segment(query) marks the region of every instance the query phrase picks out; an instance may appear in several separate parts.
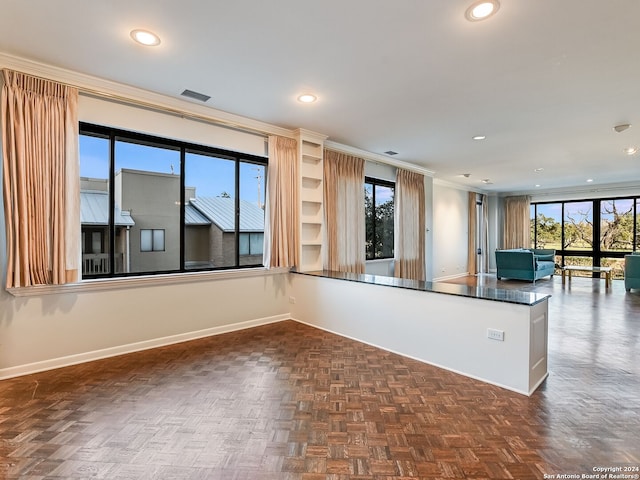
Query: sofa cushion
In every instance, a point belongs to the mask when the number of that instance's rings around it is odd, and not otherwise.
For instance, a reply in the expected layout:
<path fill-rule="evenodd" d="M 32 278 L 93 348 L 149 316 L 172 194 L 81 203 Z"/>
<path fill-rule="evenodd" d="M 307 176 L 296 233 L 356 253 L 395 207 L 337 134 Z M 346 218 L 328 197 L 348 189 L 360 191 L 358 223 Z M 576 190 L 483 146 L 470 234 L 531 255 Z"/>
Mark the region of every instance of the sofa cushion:
<path fill-rule="evenodd" d="M 553 262 L 556 260 L 555 259 L 553 254 L 534 254 L 534 258 L 538 261 L 549 261 Z"/>
<path fill-rule="evenodd" d="M 552 261 L 544 261 L 536 260 L 535 265 L 536 270 L 539 271 L 539 270 L 554 269 L 556 264 Z"/>

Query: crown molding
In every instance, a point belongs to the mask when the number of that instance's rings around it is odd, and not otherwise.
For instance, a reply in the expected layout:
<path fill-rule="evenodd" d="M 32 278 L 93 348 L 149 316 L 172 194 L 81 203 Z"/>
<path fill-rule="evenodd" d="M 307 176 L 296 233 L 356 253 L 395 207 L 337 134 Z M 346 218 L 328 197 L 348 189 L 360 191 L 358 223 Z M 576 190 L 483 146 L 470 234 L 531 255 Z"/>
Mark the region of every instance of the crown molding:
<path fill-rule="evenodd" d="M 435 172 L 415 164 L 391 158 L 380 154 L 374 153 L 354 147 L 349 146 L 333 141 L 328 140 L 324 142 L 325 149 L 326 148 L 362 158 L 374 162 L 416 172 L 429 177 L 434 177 Z"/>
<path fill-rule="evenodd" d="M 453 182 L 439 178 L 434 178 L 433 183 L 435 185 L 470 192 L 474 192 L 480 194 L 493 195 L 494 197 L 496 193 L 476 188 L 466 185 Z"/>
<path fill-rule="evenodd" d="M 299 128 L 293 131 L 297 138 L 302 138 L 306 140 L 313 141 L 317 142 L 319 144 L 323 144 L 328 137 L 327 135 L 322 134 L 309 130 L 303 128 Z"/>
<path fill-rule="evenodd" d="M 0 68 L 16 70 L 28 74 L 52 80 L 78 88 L 81 93 L 121 102 L 127 102 L 186 116 L 192 116 L 202 120 L 240 130 L 267 135 L 277 135 L 295 138 L 295 131 L 202 105 L 198 105 L 188 101 L 156 93 L 136 87 L 77 72 L 0 52 Z"/>
<path fill-rule="evenodd" d="M 517 195 L 527 195 L 531 196 L 533 200 L 543 199 L 547 200 L 568 200 L 590 198 L 599 198 L 623 196 L 637 196 L 640 192 L 640 187 L 638 182 L 622 182 L 620 183 L 593 185 L 586 185 L 571 187 L 565 187 L 553 188 L 541 190 L 541 189 L 522 191 L 500 193 L 501 197 Z"/>

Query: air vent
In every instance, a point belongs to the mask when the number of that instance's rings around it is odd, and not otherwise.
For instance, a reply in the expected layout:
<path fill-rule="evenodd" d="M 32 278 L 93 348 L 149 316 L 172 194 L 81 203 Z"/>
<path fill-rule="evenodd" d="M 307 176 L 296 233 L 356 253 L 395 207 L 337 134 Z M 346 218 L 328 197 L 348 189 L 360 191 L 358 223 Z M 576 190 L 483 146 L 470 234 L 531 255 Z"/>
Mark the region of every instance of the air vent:
<path fill-rule="evenodd" d="M 399 153 L 391 150 L 388 151 L 384 152 L 384 153 L 388 155 L 393 156 L 398 154 Z"/>
<path fill-rule="evenodd" d="M 186 89 L 180 94 L 183 96 L 203 102 L 207 102 L 211 97 L 207 95 L 187 89 Z"/>

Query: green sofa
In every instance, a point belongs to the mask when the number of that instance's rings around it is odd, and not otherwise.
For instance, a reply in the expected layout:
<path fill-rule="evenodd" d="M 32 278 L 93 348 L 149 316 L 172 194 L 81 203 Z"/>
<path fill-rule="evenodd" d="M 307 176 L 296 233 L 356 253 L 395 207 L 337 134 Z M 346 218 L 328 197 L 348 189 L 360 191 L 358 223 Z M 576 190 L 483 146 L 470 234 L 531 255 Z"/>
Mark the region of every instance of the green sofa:
<path fill-rule="evenodd" d="M 632 289 L 640 289 L 640 252 L 635 252 L 635 254 L 625 255 L 625 272 L 624 276 L 625 286 L 626 291 L 628 292 Z"/>
<path fill-rule="evenodd" d="M 507 250 L 496 250 L 495 255 L 496 255 L 497 277 L 499 279 L 504 278 L 534 281 L 546 276 L 553 276 L 555 268 L 555 250 L 551 249 L 509 249 Z"/>

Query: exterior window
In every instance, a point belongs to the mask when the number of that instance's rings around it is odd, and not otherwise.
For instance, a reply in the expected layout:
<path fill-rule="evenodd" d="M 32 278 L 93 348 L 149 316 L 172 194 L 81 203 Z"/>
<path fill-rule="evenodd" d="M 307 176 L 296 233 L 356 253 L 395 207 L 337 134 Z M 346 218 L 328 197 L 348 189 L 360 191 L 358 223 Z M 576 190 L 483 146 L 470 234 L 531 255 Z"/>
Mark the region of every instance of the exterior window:
<path fill-rule="evenodd" d="M 240 233 L 240 255 L 263 255 L 263 250 L 264 234 L 261 232 L 254 233 Z"/>
<path fill-rule="evenodd" d="M 365 202 L 366 260 L 393 258 L 394 254 L 394 201 L 395 183 L 367 177 L 365 180 Z"/>
<path fill-rule="evenodd" d="M 561 265 L 602 266 L 612 267 L 613 278 L 623 278 L 624 262 L 624 255 L 639 248 L 638 242 L 640 226 L 640 197 L 625 198 L 595 199 L 549 203 L 532 203 L 531 227 L 533 243 L 537 248 L 552 248 L 556 250 L 556 262 Z M 588 276 L 592 274 L 578 271 L 578 275 Z"/>
<path fill-rule="evenodd" d="M 141 236 L 140 243 L 140 252 L 150 252 L 165 251 L 165 229 L 141 229 L 140 232 Z"/>
<path fill-rule="evenodd" d="M 260 157 L 104 127 L 80 123 L 81 224 L 83 248 L 83 278 L 177 272 L 262 265 L 262 241 L 264 229 L 264 207 L 267 158 Z M 246 254 L 241 231 L 249 235 Z"/>

